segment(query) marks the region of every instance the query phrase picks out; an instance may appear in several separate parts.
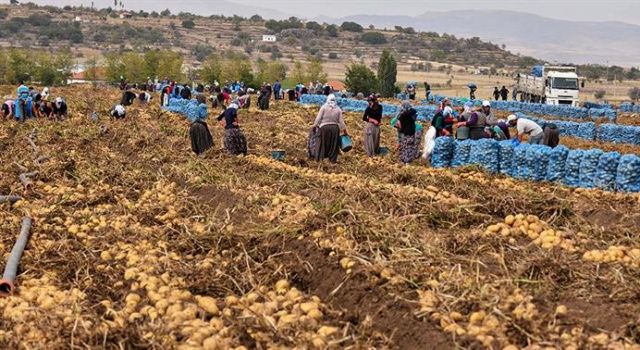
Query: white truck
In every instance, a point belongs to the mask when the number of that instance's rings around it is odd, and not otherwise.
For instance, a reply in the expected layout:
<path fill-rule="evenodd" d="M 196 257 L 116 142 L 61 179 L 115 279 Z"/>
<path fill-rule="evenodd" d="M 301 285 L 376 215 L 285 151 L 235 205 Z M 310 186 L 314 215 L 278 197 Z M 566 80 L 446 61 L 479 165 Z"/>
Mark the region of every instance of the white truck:
<path fill-rule="evenodd" d="M 578 107 L 580 104 L 579 98 L 580 82 L 575 67 L 563 66 L 551 66 L 546 65 L 534 67 L 532 74 L 524 74 L 520 73 L 516 75 L 515 89 L 520 96 L 520 101 L 538 103 L 542 103 L 550 105 L 561 105 L 574 106 Z"/>

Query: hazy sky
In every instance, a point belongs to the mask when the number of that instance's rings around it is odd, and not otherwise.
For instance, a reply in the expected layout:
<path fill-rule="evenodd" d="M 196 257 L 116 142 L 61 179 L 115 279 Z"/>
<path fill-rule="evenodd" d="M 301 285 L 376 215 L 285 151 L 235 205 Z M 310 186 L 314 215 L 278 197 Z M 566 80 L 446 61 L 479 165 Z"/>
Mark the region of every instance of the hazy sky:
<path fill-rule="evenodd" d="M 498 1 L 488 0 L 302 0 L 228 0 L 249 7 L 259 7 L 272 9 L 306 18 L 311 18 L 323 15 L 333 17 L 339 17 L 356 14 L 403 15 L 417 15 L 429 11 L 489 9 L 498 9 L 527 12 L 557 19 L 599 21 L 620 21 L 640 25 L 640 0 L 504 0 Z M 187 11 L 205 15 L 213 13 L 221 7 L 231 8 L 219 0 L 122 0 L 126 7 L 133 10 L 156 10 L 167 8 L 176 11 Z M 66 4 L 91 6 L 91 0 L 30 0 L 39 4 L 67 5 Z M 94 0 L 95 6 L 104 7 L 113 5 L 113 0 Z M 5 4 L 9 0 L 0 0 Z"/>

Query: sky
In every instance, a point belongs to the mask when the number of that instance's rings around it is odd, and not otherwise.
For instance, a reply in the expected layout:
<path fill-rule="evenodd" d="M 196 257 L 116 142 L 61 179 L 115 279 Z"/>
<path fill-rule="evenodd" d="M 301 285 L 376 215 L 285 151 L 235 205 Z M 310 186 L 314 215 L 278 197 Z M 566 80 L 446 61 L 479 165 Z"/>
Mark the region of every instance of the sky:
<path fill-rule="evenodd" d="M 337 18 L 350 15 L 365 14 L 390 15 L 404 15 L 415 16 L 428 11 L 471 10 L 479 9 L 486 10 L 506 10 L 526 12 L 552 18 L 579 21 L 618 21 L 640 25 L 640 0 L 528 0 L 503 0 L 499 1 L 489 0 L 227 0 L 245 7 L 266 8 L 305 18 L 312 18 L 320 16 L 327 16 Z M 185 11 L 206 15 L 219 12 L 220 7 L 232 8 L 220 0 L 122 0 L 126 8 L 136 11 L 142 9 L 149 11 L 168 8 L 174 12 Z M 91 0 L 29 0 L 35 3 L 61 6 L 69 4 L 91 6 Z M 93 0 L 96 7 L 113 6 L 113 0 Z M 5 4 L 10 0 L 0 0 Z"/>

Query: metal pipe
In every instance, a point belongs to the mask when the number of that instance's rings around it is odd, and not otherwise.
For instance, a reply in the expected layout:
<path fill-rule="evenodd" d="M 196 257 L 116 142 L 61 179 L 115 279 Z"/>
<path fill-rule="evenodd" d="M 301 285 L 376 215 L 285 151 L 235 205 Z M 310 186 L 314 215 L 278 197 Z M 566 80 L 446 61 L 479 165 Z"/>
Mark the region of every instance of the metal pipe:
<path fill-rule="evenodd" d="M 0 195 L 0 203 L 3 203 L 8 202 L 13 204 L 14 203 L 22 199 L 22 197 L 15 195 Z"/>
<path fill-rule="evenodd" d="M 15 281 L 19 263 L 29 238 L 32 225 L 32 218 L 28 217 L 23 217 L 21 231 L 17 240 L 13 247 L 5 268 L 2 281 L 0 281 L 0 297 L 5 297 L 9 296 L 13 293 L 15 286 Z"/>

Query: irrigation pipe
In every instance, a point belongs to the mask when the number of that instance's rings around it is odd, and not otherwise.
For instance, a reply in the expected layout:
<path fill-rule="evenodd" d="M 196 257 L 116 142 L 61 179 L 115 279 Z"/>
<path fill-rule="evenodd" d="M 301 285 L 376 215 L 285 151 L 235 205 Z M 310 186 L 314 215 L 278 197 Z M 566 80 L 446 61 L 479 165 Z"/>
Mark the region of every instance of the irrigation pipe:
<path fill-rule="evenodd" d="M 32 225 L 32 218 L 28 217 L 23 217 L 21 231 L 16 242 L 13 247 L 5 268 L 2 281 L 0 281 L 0 297 L 6 297 L 11 295 L 15 288 L 15 281 L 19 263 L 29 238 Z"/>

